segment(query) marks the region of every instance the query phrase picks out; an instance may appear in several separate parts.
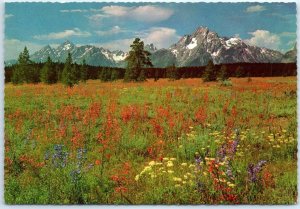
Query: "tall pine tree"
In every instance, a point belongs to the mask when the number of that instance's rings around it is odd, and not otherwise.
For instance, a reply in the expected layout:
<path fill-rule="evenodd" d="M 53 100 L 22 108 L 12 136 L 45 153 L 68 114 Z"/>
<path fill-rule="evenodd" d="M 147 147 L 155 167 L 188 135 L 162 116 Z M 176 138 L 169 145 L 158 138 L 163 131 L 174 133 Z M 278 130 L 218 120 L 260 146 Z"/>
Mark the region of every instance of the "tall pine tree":
<path fill-rule="evenodd" d="M 144 42 L 142 41 L 138 38 L 136 38 L 133 42 L 131 46 L 130 44 L 131 49 L 126 59 L 127 63 L 127 67 L 124 78 L 125 81 L 142 81 L 146 80 L 145 72 L 143 69 L 146 65 L 151 67 L 153 66 L 150 59 L 150 52 L 144 50 Z"/>
<path fill-rule="evenodd" d="M 206 82 L 212 81 L 216 81 L 217 77 L 216 69 L 214 65 L 213 61 L 209 60 L 204 72 L 203 76 L 202 77 L 203 81 Z"/>
<path fill-rule="evenodd" d="M 15 84 L 21 84 L 25 82 L 28 83 L 33 83 L 38 82 L 39 78 L 39 71 L 31 66 L 32 62 L 30 59 L 29 54 L 29 52 L 26 46 L 25 46 L 24 50 L 20 54 L 18 58 L 18 62 L 14 69 L 13 68 L 12 82 Z"/>
<path fill-rule="evenodd" d="M 86 82 L 88 78 L 88 71 L 85 59 L 84 59 L 81 66 L 80 67 L 80 79 L 82 82 Z"/>
<path fill-rule="evenodd" d="M 222 65 L 219 72 L 217 76 L 218 80 L 223 81 L 227 80 L 229 79 L 229 75 L 228 74 L 226 65 Z"/>
<path fill-rule="evenodd" d="M 44 65 L 41 71 L 41 73 L 40 77 L 41 81 L 47 84 L 51 84 L 56 83 L 58 78 L 56 70 L 54 67 L 54 65 L 50 57 L 49 58 L 48 56 L 47 61 Z"/>
<path fill-rule="evenodd" d="M 66 85 L 67 86 L 72 87 L 79 82 L 78 73 L 76 69 L 75 65 L 72 64 L 72 58 L 70 53 L 68 53 L 67 59 L 66 59 L 63 71 L 62 72 L 62 83 Z"/>

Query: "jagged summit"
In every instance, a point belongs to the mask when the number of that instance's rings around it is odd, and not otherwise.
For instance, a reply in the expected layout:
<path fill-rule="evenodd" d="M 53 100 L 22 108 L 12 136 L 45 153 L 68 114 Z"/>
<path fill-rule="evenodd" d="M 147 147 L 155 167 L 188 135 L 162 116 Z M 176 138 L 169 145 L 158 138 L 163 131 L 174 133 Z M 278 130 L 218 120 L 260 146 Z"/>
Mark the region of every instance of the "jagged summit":
<path fill-rule="evenodd" d="M 73 61 L 79 64 L 85 59 L 87 64 L 97 66 L 119 66 L 120 63 L 123 62 L 127 55 L 128 54 L 119 50 L 112 52 L 102 47 L 97 47 L 90 45 L 77 46 L 69 40 L 67 40 L 61 44 L 56 48 L 52 48 L 48 45 L 44 47 L 40 50 L 31 55 L 31 59 L 36 62 L 45 62 L 49 56 L 53 61 L 64 62 L 66 59 L 69 52 L 70 52 L 72 57 Z"/>
<path fill-rule="evenodd" d="M 153 43 L 149 44 L 146 44 L 144 48 L 145 50 L 151 52 L 149 53 L 153 53 L 158 50 L 157 49 L 156 47 L 155 47 Z"/>
<path fill-rule="evenodd" d="M 220 37 L 216 32 L 211 30 L 207 27 L 200 26 L 191 35 L 187 35 L 183 36 L 180 40 L 169 48 L 169 52 L 171 52 L 176 60 L 176 66 L 195 66 L 206 65 L 209 60 L 213 60 L 214 64 L 225 63 L 248 62 L 252 63 L 267 62 L 280 62 L 283 56 L 280 52 L 264 48 L 253 46 L 248 45 L 239 38 L 235 37 Z"/>

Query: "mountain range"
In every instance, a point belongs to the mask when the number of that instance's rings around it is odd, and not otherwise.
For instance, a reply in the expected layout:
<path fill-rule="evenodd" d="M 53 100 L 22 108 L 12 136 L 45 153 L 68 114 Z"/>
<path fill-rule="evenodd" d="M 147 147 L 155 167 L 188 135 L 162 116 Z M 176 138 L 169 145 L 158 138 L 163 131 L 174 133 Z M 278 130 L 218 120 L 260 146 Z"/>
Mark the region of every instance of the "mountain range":
<path fill-rule="evenodd" d="M 152 62 L 155 67 L 166 67 L 174 64 L 177 66 L 205 66 L 210 59 L 216 64 L 227 63 L 237 63 L 241 62 L 252 63 L 279 63 L 296 62 L 296 57 L 297 53 L 296 46 L 291 50 L 284 54 L 278 51 L 273 50 L 256 46 L 249 45 L 239 38 L 235 37 L 228 38 L 226 37 L 221 37 L 215 32 L 210 30 L 206 27 L 199 27 L 195 32 L 189 35 L 185 35 L 176 43 L 165 49 L 158 49 L 152 44 L 145 45 L 145 49 L 151 53 L 151 58 Z M 72 55 L 73 61 L 79 64 L 85 59 L 87 64 L 94 66 L 125 67 L 126 63 L 125 59 L 128 53 L 120 50 L 111 51 L 102 47 L 98 47 L 90 45 L 77 46 L 69 41 L 67 41 L 55 48 L 48 45 L 40 50 L 30 55 L 31 60 L 37 62 L 46 62 L 48 55 L 53 61 L 60 62 L 64 62 L 69 51 Z M 15 64 L 16 60 L 5 62 L 5 65 Z"/>

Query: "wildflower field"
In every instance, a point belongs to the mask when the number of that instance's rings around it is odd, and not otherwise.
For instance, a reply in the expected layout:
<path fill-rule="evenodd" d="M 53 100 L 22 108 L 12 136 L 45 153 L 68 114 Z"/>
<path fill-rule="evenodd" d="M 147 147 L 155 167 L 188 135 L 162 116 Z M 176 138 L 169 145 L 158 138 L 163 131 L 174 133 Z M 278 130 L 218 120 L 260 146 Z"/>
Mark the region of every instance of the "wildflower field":
<path fill-rule="evenodd" d="M 5 87 L 5 202 L 9 204 L 294 204 L 297 200 L 297 162 L 296 77 L 270 77 L 268 78 L 231 78 L 232 86 L 221 86 L 218 82 L 203 83 L 201 79 L 183 79 L 172 82 L 162 78 L 155 83 L 152 79 L 142 83 L 88 81 L 68 89 L 61 84 L 48 85 L 42 84 L 27 84 L 15 86 L 9 83 Z"/>

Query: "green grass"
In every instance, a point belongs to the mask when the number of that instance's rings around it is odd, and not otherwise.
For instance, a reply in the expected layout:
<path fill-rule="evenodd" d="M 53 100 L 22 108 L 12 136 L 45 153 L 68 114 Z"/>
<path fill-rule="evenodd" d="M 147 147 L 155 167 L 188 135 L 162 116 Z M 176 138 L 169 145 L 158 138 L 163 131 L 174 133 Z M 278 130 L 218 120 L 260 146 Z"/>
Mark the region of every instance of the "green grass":
<path fill-rule="evenodd" d="M 69 89 L 57 84 L 48 86 L 43 84 L 14 86 L 6 83 L 5 92 L 5 202 L 9 204 L 295 204 L 297 197 L 297 141 L 296 98 L 292 92 L 296 90 L 296 78 L 290 76 L 284 78 L 252 78 L 252 82 L 247 82 L 247 78 L 232 79 L 232 86 L 223 86 L 218 83 L 202 83 L 200 79 L 188 79 L 176 81 L 160 80 L 156 82 L 134 83 L 89 81 Z M 260 160 L 267 160 L 266 164 L 257 173 L 257 180 L 253 183 L 248 173 L 250 164 L 256 165 Z M 222 145 L 226 151 L 226 159 L 219 155 Z M 233 152 L 233 144 L 238 138 L 238 145 Z M 194 161 L 200 158 L 201 162 L 199 165 Z M 61 149 L 56 145 L 63 145 Z"/>

